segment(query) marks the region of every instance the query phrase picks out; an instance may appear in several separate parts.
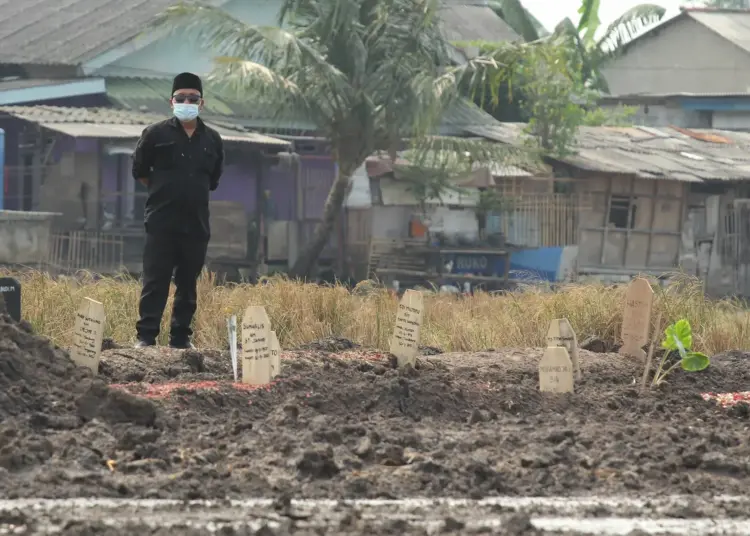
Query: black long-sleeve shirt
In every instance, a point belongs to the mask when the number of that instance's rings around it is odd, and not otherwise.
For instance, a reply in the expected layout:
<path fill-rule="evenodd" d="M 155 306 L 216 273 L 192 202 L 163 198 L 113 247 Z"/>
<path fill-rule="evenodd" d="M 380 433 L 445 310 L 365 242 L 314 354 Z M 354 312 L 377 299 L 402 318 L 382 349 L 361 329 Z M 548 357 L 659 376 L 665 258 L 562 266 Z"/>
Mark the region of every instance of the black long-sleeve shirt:
<path fill-rule="evenodd" d="M 223 171 L 224 159 L 223 143 L 219 134 L 198 118 L 195 133 L 190 138 L 176 117 L 149 126 L 144 130 L 134 152 L 132 171 L 134 180 L 148 179 L 148 195 L 145 211 L 145 223 L 147 232 L 156 234 L 177 232 L 187 234 L 197 239 L 210 239 L 209 212 L 209 192 L 216 189 Z"/>

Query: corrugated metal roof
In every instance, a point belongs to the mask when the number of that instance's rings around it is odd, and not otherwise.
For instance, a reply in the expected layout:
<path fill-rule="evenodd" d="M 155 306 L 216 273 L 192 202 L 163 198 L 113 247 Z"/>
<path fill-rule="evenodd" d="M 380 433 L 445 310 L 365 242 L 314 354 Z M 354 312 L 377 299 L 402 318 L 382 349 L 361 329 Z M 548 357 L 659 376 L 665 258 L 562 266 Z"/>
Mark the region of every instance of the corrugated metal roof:
<path fill-rule="evenodd" d="M 630 174 L 641 178 L 678 180 L 685 182 L 696 182 L 720 180 L 750 180 L 750 133 L 704 129 L 685 129 L 642 127 L 580 127 L 573 155 L 555 159 L 581 169 L 594 172 Z M 496 126 L 474 127 L 472 131 L 489 139 L 509 144 L 520 145 L 526 137 L 523 123 L 503 123 Z M 706 141 L 708 135 L 730 142 L 722 143 Z"/>
<path fill-rule="evenodd" d="M 482 176 L 487 176 L 486 182 L 494 177 L 511 177 L 515 178 L 524 177 L 533 177 L 535 175 L 520 167 L 506 163 L 493 162 L 489 165 L 481 163 L 475 163 L 472 167 L 472 171 L 468 173 L 463 177 L 456 180 L 461 183 L 475 183 L 476 188 L 486 186 L 486 184 L 480 184 Z M 384 153 L 374 154 L 368 157 L 365 162 L 365 170 L 369 177 L 376 178 L 394 172 L 394 168 L 398 168 L 398 166 L 408 166 L 410 161 L 406 158 L 408 151 L 399 151 L 395 163 L 391 161 L 390 156 Z M 475 181 L 479 178 L 478 182 Z"/>
<path fill-rule="evenodd" d="M 702 25 L 746 51 L 750 52 L 750 11 L 734 9 L 689 7 L 681 9 L 680 13 L 670 18 L 665 18 L 625 44 L 622 52 L 647 38 L 656 36 L 660 32 L 676 23 L 690 19 Z"/>
<path fill-rule="evenodd" d="M 600 95 L 597 99 L 601 102 L 616 102 L 620 100 L 630 100 L 634 101 L 643 100 L 661 100 L 685 98 L 697 98 L 701 99 L 724 98 L 750 98 L 750 92 L 723 92 L 701 93 L 679 92 L 673 92 L 671 93 L 637 93 L 613 95 Z"/>
<path fill-rule="evenodd" d="M 87 123 L 50 123 L 40 122 L 38 124 L 42 127 L 74 137 L 128 139 L 139 138 L 143 130 L 144 126 L 140 125 L 125 125 L 109 124 Z"/>
<path fill-rule="evenodd" d="M 494 117 L 471 102 L 466 100 L 458 100 L 445 112 L 442 118 L 439 133 L 446 136 L 463 136 L 469 133 L 475 133 L 470 129 L 475 129 L 483 127 L 502 125 Z"/>
<path fill-rule="evenodd" d="M 260 145 L 286 147 L 291 145 L 291 142 L 277 138 L 253 132 L 246 132 L 234 131 L 214 124 L 208 123 L 220 134 L 223 140 L 256 144 Z"/>
<path fill-rule="evenodd" d="M 250 100 L 233 99 L 223 95 L 221 90 L 207 81 L 204 85 L 204 92 L 206 97 L 204 115 L 207 120 L 231 121 L 251 128 L 289 130 L 311 132 L 317 130 L 313 123 L 295 118 L 274 118 L 261 106 L 257 106 Z M 137 112 L 147 112 L 167 115 L 171 113 L 168 99 L 171 94 L 172 80 L 154 78 L 107 77 L 106 88 L 108 97 L 119 107 Z"/>
<path fill-rule="evenodd" d="M 507 42 L 517 41 L 522 39 L 517 33 L 484 2 L 479 2 L 444 0 L 440 13 L 443 21 L 443 29 L 446 39 L 450 41 L 474 41 Z"/>
<path fill-rule="evenodd" d="M 156 17 L 168 7 L 177 4 L 179 0 L 0 0 L 0 63 L 78 65 L 132 39 Z M 483 2 L 444 0 L 443 19 L 446 34 L 453 40 L 480 39 L 494 41 L 517 40 L 519 36 Z M 209 4 L 220 5 L 222 0 L 203 0 Z"/>
<path fill-rule="evenodd" d="M 0 114 L 4 113 L 20 119 L 38 124 L 46 128 L 75 137 L 109 138 L 118 139 L 135 139 L 139 138 L 145 126 L 165 119 L 165 115 L 139 113 L 107 108 L 73 108 L 46 106 L 21 107 L 9 106 L 0 108 Z M 219 133 L 223 140 L 273 146 L 290 146 L 288 141 L 238 129 L 236 130 L 206 122 Z"/>
<path fill-rule="evenodd" d="M 0 0 L 0 63 L 78 65 L 130 40 L 145 28 L 147 24 L 168 7 L 175 4 L 175 0 Z"/>
<path fill-rule="evenodd" d="M 77 79 L 8 79 L 6 80 L 0 79 L 0 92 L 13 90 L 33 88 L 36 87 L 55 86 L 74 83 L 89 80 L 85 78 L 81 78 Z"/>
<path fill-rule="evenodd" d="M 164 119 L 164 115 L 133 112 L 109 108 L 62 107 L 56 106 L 38 105 L 34 106 L 0 106 L 0 113 L 5 113 L 29 121 L 37 123 L 92 123 L 125 125 L 129 124 L 138 125 L 147 125 Z"/>
<path fill-rule="evenodd" d="M 206 100 L 204 117 L 210 121 L 226 121 L 256 129 L 283 129 L 313 132 L 317 130 L 316 126 L 310 122 L 290 117 L 281 119 L 272 118 L 263 108 L 255 105 L 250 100 L 242 101 L 224 96 L 220 90 L 206 82 L 205 88 Z M 136 113 L 171 114 L 168 100 L 171 90 L 171 80 L 148 78 L 108 77 L 106 84 L 108 97 L 118 106 Z M 453 136 L 461 136 L 466 134 L 466 126 L 498 125 L 495 118 L 468 101 L 459 100 L 443 116 L 439 130 L 440 135 Z"/>
<path fill-rule="evenodd" d="M 409 183 L 405 181 L 401 181 L 388 178 L 374 179 L 379 182 L 382 202 L 383 206 L 418 206 L 420 202 L 412 190 L 413 186 Z M 428 205 L 443 205 L 472 207 L 477 205 L 478 197 L 478 190 L 456 190 L 448 189 L 440 194 L 440 199 L 431 198 L 424 202 Z"/>

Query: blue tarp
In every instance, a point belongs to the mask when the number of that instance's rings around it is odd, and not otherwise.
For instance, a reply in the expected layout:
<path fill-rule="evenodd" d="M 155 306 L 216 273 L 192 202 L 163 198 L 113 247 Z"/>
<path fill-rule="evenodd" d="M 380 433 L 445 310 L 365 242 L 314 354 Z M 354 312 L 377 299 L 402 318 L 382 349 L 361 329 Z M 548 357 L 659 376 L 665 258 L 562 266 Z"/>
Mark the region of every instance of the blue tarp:
<path fill-rule="evenodd" d="M 558 280 L 561 267 L 561 261 L 564 247 L 547 247 L 518 251 L 514 251 L 511 256 L 511 278 L 519 280 L 541 280 L 554 282 Z"/>

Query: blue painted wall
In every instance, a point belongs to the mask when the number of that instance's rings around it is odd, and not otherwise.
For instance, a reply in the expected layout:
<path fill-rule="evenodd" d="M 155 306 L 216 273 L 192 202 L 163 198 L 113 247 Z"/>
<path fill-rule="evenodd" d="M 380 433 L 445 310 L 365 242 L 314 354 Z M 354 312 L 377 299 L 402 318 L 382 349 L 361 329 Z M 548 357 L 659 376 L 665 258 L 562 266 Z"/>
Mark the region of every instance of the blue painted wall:
<path fill-rule="evenodd" d="M 681 107 L 686 110 L 701 111 L 750 111 L 750 98 L 736 97 L 726 97 L 720 98 L 682 98 L 679 102 Z"/>

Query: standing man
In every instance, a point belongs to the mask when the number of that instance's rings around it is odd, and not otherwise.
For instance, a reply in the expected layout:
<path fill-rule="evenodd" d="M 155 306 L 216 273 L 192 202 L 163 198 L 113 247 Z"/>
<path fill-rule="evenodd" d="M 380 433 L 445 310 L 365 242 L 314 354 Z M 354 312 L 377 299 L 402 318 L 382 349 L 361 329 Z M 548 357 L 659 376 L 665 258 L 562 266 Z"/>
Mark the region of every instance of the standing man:
<path fill-rule="evenodd" d="M 198 116 L 204 105 L 202 83 L 199 77 L 191 73 L 182 73 L 175 77 L 170 102 L 174 114 L 173 118 L 151 125 L 144 130 L 134 152 L 132 176 L 148 188 L 145 216 L 146 240 L 143 257 L 143 286 L 139 306 L 140 318 L 136 326 L 139 348 L 155 345 L 173 274 L 176 287 L 170 333 L 170 348 L 191 348 L 191 323 L 196 309 L 197 295 L 197 280 L 203 267 L 210 235 L 209 220 L 209 192 L 216 189 L 223 170 L 224 152 L 220 135 L 204 123 Z"/>

